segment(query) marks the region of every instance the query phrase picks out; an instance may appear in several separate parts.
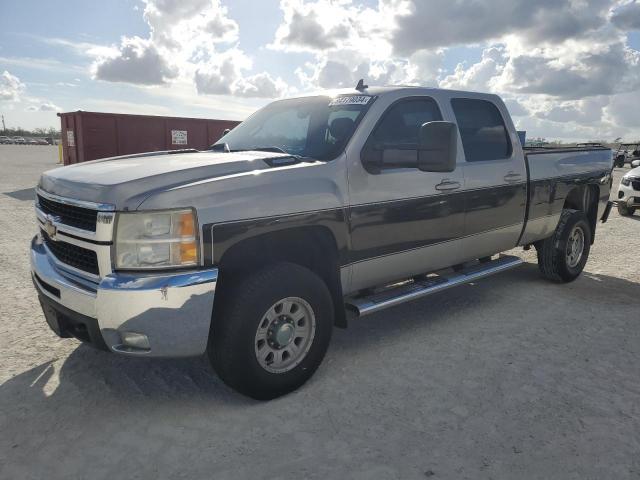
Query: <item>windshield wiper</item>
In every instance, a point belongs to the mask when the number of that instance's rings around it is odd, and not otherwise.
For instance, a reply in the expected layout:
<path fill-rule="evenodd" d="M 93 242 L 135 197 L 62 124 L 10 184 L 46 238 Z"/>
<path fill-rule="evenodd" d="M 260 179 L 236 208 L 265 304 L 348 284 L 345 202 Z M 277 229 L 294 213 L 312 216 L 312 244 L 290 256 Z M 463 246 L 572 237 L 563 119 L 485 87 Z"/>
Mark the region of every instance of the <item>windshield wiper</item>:
<path fill-rule="evenodd" d="M 211 151 L 229 153 L 230 151 L 229 147 L 227 143 L 217 143 L 213 145 L 210 148 Z"/>
<path fill-rule="evenodd" d="M 276 146 L 256 147 L 252 147 L 240 149 L 230 149 L 227 143 L 217 143 L 210 147 L 210 151 L 223 152 L 227 153 L 232 152 L 261 151 L 268 152 L 281 153 L 285 156 L 300 161 L 308 162 L 323 161 L 318 159 L 306 156 L 290 153 L 281 148 Z M 283 158 L 282 156 L 277 158 Z"/>
<path fill-rule="evenodd" d="M 279 153 L 283 153 L 288 154 L 288 152 L 279 147 L 275 146 L 271 146 L 261 147 L 255 146 L 257 147 L 244 148 L 246 149 L 233 150 L 234 152 L 247 151 L 262 151 Z"/>

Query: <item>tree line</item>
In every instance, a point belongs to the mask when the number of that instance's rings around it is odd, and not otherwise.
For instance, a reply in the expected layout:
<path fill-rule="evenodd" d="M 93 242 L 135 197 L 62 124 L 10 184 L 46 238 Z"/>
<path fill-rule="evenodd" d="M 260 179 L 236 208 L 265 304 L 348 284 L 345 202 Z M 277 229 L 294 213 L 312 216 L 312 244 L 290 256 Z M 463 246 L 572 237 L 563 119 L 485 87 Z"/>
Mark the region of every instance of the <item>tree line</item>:
<path fill-rule="evenodd" d="M 48 137 L 56 139 L 61 139 L 61 131 L 53 127 L 47 128 L 36 128 L 32 130 L 24 129 L 20 127 L 15 128 L 7 128 L 2 131 L 1 135 L 12 137 L 16 136 L 29 137 L 35 137 L 46 138 Z"/>

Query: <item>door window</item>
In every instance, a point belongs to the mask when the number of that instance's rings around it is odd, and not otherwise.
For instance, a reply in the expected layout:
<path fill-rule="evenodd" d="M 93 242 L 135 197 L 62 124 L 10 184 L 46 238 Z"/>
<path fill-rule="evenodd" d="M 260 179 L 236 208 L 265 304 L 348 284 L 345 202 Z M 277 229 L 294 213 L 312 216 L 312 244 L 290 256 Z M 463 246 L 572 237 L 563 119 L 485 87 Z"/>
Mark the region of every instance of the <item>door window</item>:
<path fill-rule="evenodd" d="M 442 116 L 436 103 L 432 98 L 425 97 L 402 101 L 391 106 L 385 113 L 381 121 L 376 127 L 369 140 L 374 145 L 379 148 L 408 148 L 417 149 L 419 130 L 424 123 L 442 120 Z"/>
<path fill-rule="evenodd" d="M 451 101 L 461 137 L 466 159 L 469 162 L 496 160 L 510 158 L 512 151 L 512 147 L 508 132 L 500 112 L 494 104 L 486 100 L 466 99 L 458 98 Z"/>

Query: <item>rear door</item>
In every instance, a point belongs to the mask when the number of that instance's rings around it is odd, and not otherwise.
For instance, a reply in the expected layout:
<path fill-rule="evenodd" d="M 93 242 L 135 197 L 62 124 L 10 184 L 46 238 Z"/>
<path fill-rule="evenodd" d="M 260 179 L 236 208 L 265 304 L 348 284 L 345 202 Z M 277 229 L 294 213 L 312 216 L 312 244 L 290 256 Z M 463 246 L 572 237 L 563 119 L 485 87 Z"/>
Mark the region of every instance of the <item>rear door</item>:
<path fill-rule="evenodd" d="M 462 238 L 464 226 L 464 200 L 462 192 L 464 181 L 462 167 L 450 173 L 427 173 L 414 168 L 399 168 L 392 164 L 398 160 L 416 155 L 419 129 L 424 123 L 443 119 L 440 107 L 431 96 L 413 96 L 399 99 L 388 106 L 375 126 L 371 129 L 361 150 L 350 154 L 349 167 L 351 245 L 352 289 L 357 290 L 420 273 L 448 264 L 450 256 L 460 254 L 451 241 Z M 377 171 L 368 171 L 361 162 L 361 152 L 369 147 L 384 151 L 384 165 Z"/>
<path fill-rule="evenodd" d="M 453 97 L 450 104 L 458 126 L 465 159 L 464 168 L 465 184 L 464 188 L 466 209 L 464 233 L 465 237 L 464 249 L 468 255 L 477 258 L 500 252 L 515 247 L 523 227 L 526 206 L 527 184 L 527 174 L 523 156 L 516 133 L 503 103 L 490 101 L 486 99 Z"/>

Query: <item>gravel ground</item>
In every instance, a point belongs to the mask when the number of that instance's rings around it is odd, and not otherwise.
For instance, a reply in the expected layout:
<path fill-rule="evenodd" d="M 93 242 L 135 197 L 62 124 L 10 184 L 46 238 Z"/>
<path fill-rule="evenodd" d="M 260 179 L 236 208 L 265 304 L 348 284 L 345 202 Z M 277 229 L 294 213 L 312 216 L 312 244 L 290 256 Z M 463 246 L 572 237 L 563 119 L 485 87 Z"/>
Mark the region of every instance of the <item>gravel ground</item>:
<path fill-rule="evenodd" d="M 621 218 L 614 210 L 608 223 L 600 227 L 584 275 L 568 286 L 548 283 L 539 277 L 533 252 L 515 251 L 528 262 L 518 269 L 354 322 L 348 330 L 337 330 L 323 366 L 300 391 L 267 403 L 254 402 L 229 390 L 215 376 L 204 359 L 172 360 L 128 359 L 93 350 L 72 339 L 60 340 L 45 325 L 29 275 L 28 246 L 35 229 L 31 191 L 41 171 L 55 167 L 58 151 L 52 147 L 0 146 L 0 319 L 0 479 L 83 478 L 205 478 L 476 479 L 640 479 L 640 270 L 640 216 Z"/>

